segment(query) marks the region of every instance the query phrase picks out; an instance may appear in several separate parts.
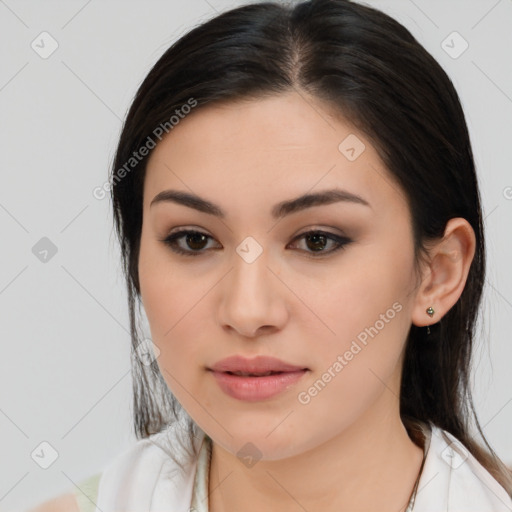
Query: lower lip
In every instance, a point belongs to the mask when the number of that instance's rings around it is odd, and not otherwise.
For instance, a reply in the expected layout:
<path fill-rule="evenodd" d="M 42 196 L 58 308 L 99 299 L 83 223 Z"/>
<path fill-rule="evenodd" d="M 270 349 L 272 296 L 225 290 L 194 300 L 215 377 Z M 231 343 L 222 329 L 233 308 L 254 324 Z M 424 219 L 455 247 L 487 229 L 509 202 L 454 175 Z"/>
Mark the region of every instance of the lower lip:
<path fill-rule="evenodd" d="M 267 399 L 277 395 L 287 389 L 298 381 L 305 374 L 307 370 L 297 370 L 299 371 L 287 372 L 259 377 L 245 376 L 241 376 L 220 372 L 212 371 L 214 377 L 222 390 L 228 395 L 236 399 L 247 401 L 258 401 Z"/>

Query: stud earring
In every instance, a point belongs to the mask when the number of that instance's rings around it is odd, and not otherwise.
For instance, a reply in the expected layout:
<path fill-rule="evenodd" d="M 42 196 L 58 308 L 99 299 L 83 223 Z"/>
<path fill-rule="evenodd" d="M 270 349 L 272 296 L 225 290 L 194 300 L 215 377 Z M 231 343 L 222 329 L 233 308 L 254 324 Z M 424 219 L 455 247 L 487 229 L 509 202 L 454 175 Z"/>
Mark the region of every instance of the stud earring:
<path fill-rule="evenodd" d="M 428 307 L 426 310 L 426 313 L 432 318 L 435 312 L 433 308 L 432 307 Z M 430 328 L 431 327 L 427 326 L 427 335 L 431 334 L 430 333 Z"/>

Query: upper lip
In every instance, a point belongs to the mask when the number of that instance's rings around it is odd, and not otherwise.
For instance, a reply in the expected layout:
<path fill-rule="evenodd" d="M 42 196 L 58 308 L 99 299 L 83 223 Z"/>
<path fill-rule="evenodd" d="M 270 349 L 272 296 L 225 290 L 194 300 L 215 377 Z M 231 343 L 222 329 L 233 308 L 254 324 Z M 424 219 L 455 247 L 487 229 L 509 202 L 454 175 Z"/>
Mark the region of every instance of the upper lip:
<path fill-rule="evenodd" d="M 215 363 L 210 369 L 217 372 L 229 372 L 258 373 L 265 373 L 270 371 L 279 372 L 289 372 L 307 369 L 303 367 L 290 364 L 276 358 L 268 356 L 260 356 L 250 359 L 237 355 L 235 355 L 221 360 Z"/>

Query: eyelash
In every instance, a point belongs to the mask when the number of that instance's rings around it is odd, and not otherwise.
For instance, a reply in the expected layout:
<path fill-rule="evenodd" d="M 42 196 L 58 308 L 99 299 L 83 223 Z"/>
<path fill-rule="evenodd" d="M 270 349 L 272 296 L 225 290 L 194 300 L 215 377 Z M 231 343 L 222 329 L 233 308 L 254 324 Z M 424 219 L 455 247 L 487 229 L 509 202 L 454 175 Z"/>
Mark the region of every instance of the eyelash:
<path fill-rule="evenodd" d="M 299 235 L 291 241 L 294 242 L 312 234 L 319 234 L 324 236 L 328 239 L 334 241 L 337 245 L 332 249 L 328 251 L 320 251 L 316 253 L 311 251 L 304 250 L 302 251 L 314 255 L 307 257 L 317 258 L 321 258 L 322 256 L 331 254 L 341 249 L 343 249 L 353 240 L 320 230 L 310 230 Z M 199 251 L 185 250 L 177 245 L 177 240 L 180 239 L 189 234 L 196 234 L 205 236 L 211 239 L 212 237 L 206 234 L 196 230 L 181 230 L 172 234 L 160 241 L 167 245 L 174 252 L 182 255 L 195 257 L 204 254 L 205 250 L 203 249 Z"/>

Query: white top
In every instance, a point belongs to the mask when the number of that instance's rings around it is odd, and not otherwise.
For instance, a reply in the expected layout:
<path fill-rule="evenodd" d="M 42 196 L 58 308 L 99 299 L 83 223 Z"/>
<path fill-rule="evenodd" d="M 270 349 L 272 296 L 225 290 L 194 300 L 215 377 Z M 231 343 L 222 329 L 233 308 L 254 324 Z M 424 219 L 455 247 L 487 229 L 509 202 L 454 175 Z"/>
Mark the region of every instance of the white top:
<path fill-rule="evenodd" d="M 208 474 L 211 452 L 211 442 L 202 430 L 198 429 L 192 441 L 198 456 L 193 456 L 187 435 L 178 435 L 185 424 L 182 420 L 159 433 L 137 441 L 114 459 L 103 471 L 99 485 L 96 512 L 208 512 Z M 447 432 L 430 423 L 430 434 L 425 443 L 426 456 L 415 496 L 408 510 L 414 512 L 512 512 L 512 499 L 505 490 L 462 444 Z M 183 464 L 184 470 L 180 470 L 172 455 Z"/>
<path fill-rule="evenodd" d="M 212 442 L 208 436 L 205 436 L 198 457 L 198 461 L 194 484 L 192 500 L 190 507 L 190 512 L 208 512 L 209 508 L 208 498 L 209 478 L 209 471 L 211 459 Z"/>

